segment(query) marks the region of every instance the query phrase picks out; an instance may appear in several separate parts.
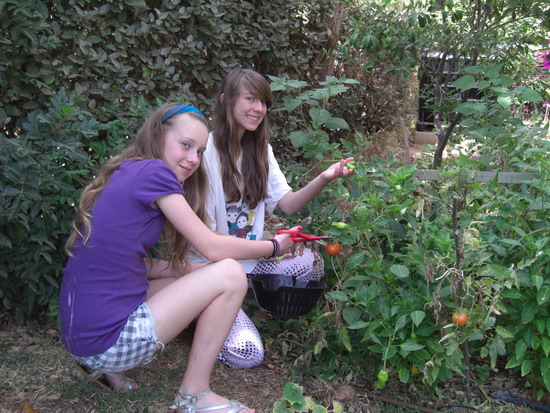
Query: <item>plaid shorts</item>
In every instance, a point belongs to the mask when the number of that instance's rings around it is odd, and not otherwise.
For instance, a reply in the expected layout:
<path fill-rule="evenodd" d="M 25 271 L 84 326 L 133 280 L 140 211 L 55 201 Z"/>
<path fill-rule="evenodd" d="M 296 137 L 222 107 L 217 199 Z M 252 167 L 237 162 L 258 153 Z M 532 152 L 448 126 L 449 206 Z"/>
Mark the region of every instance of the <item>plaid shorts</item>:
<path fill-rule="evenodd" d="M 99 372 L 122 372 L 140 366 L 147 364 L 153 359 L 154 354 L 157 349 L 163 349 L 164 345 L 159 341 L 155 333 L 155 328 L 154 321 L 150 312 L 148 305 L 144 302 L 130 315 L 125 326 L 121 332 L 117 342 L 110 348 L 104 352 L 93 356 L 81 357 L 76 357 L 80 362 L 92 370 Z"/>

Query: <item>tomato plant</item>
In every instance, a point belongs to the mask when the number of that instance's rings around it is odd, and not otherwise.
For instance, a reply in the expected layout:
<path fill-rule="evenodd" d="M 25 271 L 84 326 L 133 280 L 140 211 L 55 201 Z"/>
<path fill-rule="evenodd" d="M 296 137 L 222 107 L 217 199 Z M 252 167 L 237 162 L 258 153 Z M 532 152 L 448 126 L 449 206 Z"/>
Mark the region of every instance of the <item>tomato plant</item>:
<path fill-rule="evenodd" d="M 338 255 L 341 251 L 341 246 L 337 243 L 330 243 L 325 246 L 325 250 L 329 256 L 334 256 Z"/>
<path fill-rule="evenodd" d="M 462 326 L 461 327 L 466 325 L 468 320 L 468 315 L 464 312 L 462 312 L 459 314 L 456 313 L 452 315 L 452 320 L 453 324 L 460 326 Z"/>

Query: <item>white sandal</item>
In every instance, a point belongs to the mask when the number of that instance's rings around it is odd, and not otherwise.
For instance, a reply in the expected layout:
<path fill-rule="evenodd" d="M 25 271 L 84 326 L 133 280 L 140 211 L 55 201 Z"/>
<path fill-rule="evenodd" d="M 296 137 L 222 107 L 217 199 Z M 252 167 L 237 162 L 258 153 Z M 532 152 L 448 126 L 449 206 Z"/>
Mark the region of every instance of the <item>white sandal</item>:
<path fill-rule="evenodd" d="M 208 412 L 224 409 L 231 409 L 226 413 L 237 413 L 248 407 L 237 401 L 231 400 L 226 404 L 209 407 L 198 408 L 196 404 L 198 400 L 202 399 L 213 391 L 209 388 L 204 392 L 197 395 L 183 394 L 179 391 L 177 392 L 175 404 L 169 407 L 171 410 L 175 410 L 179 413 L 185 413 Z"/>

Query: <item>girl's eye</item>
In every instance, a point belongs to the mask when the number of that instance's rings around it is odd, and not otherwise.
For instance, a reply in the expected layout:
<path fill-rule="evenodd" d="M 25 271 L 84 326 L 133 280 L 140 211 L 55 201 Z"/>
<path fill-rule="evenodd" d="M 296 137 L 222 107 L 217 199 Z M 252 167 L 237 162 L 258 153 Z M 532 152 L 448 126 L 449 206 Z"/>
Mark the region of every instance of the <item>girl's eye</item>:
<path fill-rule="evenodd" d="M 188 143 L 184 142 L 182 142 L 182 145 L 187 148 L 191 147 L 190 146 Z"/>

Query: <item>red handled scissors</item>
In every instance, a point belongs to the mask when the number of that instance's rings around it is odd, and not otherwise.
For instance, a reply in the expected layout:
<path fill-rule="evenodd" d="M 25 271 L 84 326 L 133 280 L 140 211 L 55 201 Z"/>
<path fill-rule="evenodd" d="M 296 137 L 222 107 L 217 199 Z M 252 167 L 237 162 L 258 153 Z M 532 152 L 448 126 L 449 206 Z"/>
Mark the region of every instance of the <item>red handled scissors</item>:
<path fill-rule="evenodd" d="M 324 236 L 317 236 L 304 234 L 296 230 L 280 230 L 275 233 L 278 234 L 291 234 L 290 237 L 293 242 L 302 242 L 315 241 L 325 239 L 329 239 L 332 237 Z"/>

